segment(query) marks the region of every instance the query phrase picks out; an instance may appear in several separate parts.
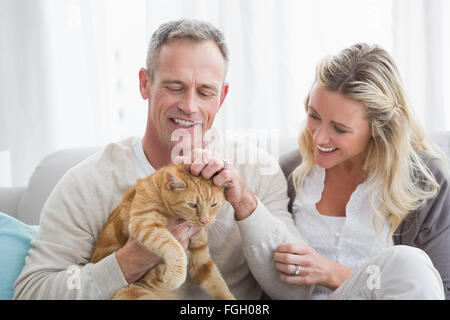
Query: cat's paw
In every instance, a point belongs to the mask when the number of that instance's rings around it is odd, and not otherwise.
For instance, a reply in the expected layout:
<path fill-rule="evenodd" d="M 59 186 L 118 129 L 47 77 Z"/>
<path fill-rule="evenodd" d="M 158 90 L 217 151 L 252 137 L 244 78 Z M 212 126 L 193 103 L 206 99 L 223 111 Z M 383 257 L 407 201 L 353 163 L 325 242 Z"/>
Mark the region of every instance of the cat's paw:
<path fill-rule="evenodd" d="M 163 278 L 164 287 L 168 289 L 169 290 L 177 289 L 178 288 L 185 282 L 186 278 L 186 271 L 183 272 L 179 270 L 167 270 Z"/>
<path fill-rule="evenodd" d="M 220 295 L 220 297 L 218 297 L 218 300 L 238 300 L 229 292 L 227 293 L 223 293 L 225 294 Z"/>
<path fill-rule="evenodd" d="M 166 264 L 166 269 L 163 278 L 163 283 L 165 288 L 169 290 L 175 289 L 181 286 L 185 282 L 187 273 L 187 256 L 182 248 L 179 253 L 168 257 Z"/>

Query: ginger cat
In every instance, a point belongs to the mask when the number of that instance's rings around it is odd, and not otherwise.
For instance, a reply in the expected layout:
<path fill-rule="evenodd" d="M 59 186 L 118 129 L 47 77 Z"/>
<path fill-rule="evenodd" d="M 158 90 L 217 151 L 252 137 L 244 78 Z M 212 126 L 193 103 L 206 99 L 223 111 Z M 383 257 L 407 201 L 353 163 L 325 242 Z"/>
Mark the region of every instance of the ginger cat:
<path fill-rule="evenodd" d="M 217 213 L 225 202 L 223 187 L 216 187 L 211 180 L 193 176 L 183 170 L 182 165 L 171 165 L 162 168 L 146 178 L 137 180 L 136 184 L 127 191 L 121 203 L 111 214 L 98 238 L 92 257 L 90 262 L 95 263 L 125 245 L 130 234 L 150 250 L 164 259 L 164 263 L 159 264 L 147 272 L 138 282 L 128 285 L 117 292 L 113 299 L 176 299 L 176 289 L 185 282 L 189 257 L 189 274 L 203 290 L 215 299 L 234 299 L 220 273 L 210 256 L 208 247 L 206 226 L 214 222 Z M 183 218 L 190 224 L 194 226 L 203 226 L 202 230 L 190 239 L 187 255 L 181 244 L 177 241 L 166 227 L 170 217 Z"/>

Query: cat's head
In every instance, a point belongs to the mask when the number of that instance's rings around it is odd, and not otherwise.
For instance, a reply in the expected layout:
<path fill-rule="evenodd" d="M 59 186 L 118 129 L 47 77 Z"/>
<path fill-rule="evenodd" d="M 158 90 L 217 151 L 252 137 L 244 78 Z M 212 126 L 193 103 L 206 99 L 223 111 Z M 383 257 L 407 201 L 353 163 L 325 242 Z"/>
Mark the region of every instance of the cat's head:
<path fill-rule="evenodd" d="M 216 215 L 225 203 L 224 190 L 229 184 L 219 187 L 214 185 L 211 180 L 207 180 L 200 176 L 196 177 L 184 170 L 182 165 L 170 165 L 164 173 L 164 186 L 161 194 L 164 202 L 171 214 L 179 218 L 185 219 L 188 223 L 194 226 L 205 226 L 214 222 Z"/>

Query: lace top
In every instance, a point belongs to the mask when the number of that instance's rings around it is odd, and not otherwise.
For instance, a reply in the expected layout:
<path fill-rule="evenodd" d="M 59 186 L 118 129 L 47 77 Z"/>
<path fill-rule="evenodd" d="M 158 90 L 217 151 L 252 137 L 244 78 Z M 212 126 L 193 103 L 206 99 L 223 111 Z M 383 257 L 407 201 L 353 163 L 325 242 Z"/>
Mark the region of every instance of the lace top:
<path fill-rule="evenodd" d="M 325 175 L 325 169 L 315 165 L 305 179 L 301 194 L 298 194 L 293 204 L 293 212 L 296 225 L 303 239 L 320 254 L 325 257 L 355 270 L 372 257 L 376 255 L 389 246 L 393 245 L 392 238 L 386 243 L 389 227 L 386 222 L 379 236 L 373 226 L 373 213 L 369 200 L 369 190 L 367 181 L 359 185 L 352 194 L 346 206 L 346 217 L 338 218 L 321 215 L 317 210 L 315 204 L 320 201 L 324 187 Z M 325 299 L 332 291 L 322 286 L 316 285 L 311 298 L 316 299 Z M 376 199 L 380 199 L 379 195 Z"/>

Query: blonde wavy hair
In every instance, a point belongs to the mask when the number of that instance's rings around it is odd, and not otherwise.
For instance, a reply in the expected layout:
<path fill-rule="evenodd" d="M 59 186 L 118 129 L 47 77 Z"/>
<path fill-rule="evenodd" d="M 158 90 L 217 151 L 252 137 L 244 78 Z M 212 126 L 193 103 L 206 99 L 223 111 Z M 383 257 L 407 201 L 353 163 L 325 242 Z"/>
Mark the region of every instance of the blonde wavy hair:
<path fill-rule="evenodd" d="M 367 155 L 363 167 L 368 176 L 370 204 L 375 213 L 373 223 L 375 230 L 381 232 L 376 223 L 378 218 L 383 227 L 386 218 L 390 228 L 387 241 L 392 236 L 399 225 L 411 211 L 418 209 L 426 200 L 436 195 L 440 186 L 420 155 L 421 152 L 426 152 L 442 160 L 446 166 L 445 155 L 425 133 L 423 129 L 413 116 L 407 102 L 406 96 L 398 70 L 391 56 L 383 49 L 376 45 L 358 43 L 333 56 L 327 56 L 318 65 L 316 71 L 316 80 L 322 87 L 359 102 L 364 106 L 371 129 L 372 136 L 369 142 Z M 298 193 L 306 176 L 314 165 L 314 145 L 311 134 L 305 127 L 299 137 L 298 143 L 303 162 L 292 172 L 292 181 Z M 380 204 L 376 207 L 376 189 L 382 184 Z M 309 94 L 305 102 L 305 109 L 308 113 Z"/>

